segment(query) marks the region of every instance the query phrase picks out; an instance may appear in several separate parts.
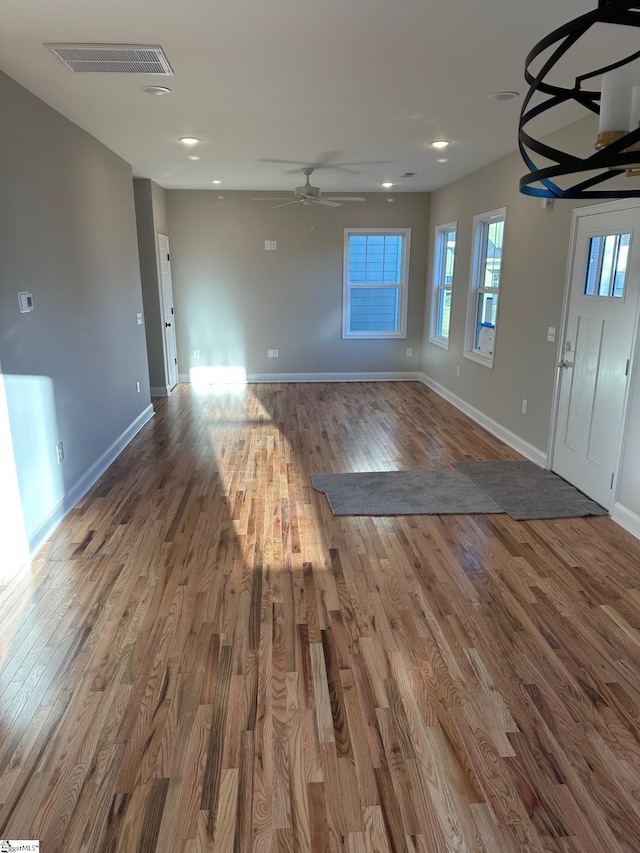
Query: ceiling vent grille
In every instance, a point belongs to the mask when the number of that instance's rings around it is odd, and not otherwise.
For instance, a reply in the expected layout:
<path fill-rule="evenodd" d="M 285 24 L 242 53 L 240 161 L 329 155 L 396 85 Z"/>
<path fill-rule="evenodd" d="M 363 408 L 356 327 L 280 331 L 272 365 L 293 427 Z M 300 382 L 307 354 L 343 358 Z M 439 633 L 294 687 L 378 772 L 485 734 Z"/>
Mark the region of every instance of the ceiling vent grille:
<path fill-rule="evenodd" d="M 170 64 L 161 47 L 152 45 L 83 44 L 58 44 L 48 43 L 44 45 L 74 73 L 115 73 L 169 75 L 173 74 Z"/>

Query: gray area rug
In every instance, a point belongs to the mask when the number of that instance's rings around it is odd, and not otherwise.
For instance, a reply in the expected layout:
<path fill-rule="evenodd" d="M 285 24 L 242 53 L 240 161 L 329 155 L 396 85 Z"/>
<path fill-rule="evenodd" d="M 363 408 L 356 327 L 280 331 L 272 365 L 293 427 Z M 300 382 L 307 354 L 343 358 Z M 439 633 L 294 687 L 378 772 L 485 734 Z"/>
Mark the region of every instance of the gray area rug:
<path fill-rule="evenodd" d="M 325 493 L 334 515 L 379 516 L 431 514 L 473 514 L 506 512 L 516 520 L 525 520 L 608 515 L 607 511 L 558 476 L 530 462 L 495 461 L 491 462 L 460 462 L 455 464 L 455 470 L 434 470 L 325 474 L 311 474 L 311 481 L 316 490 Z"/>
<path fill-rule="evenodd" d="M 489 495 L 515 520 L 525 520 L 608 515 L 607 511 L 557 475 L 540 467 L 529 461 L 495 461 L 491 462 L 455 462 L 455 467 L 478 486 L 484 492 Z"/>
<path fill-rule="evenodd" d="M 453 470 L 423 470 L 419 471 L 404 471 L 328 474 L 311 474 L 311 481 L 315 489 L 325 493 L 334 515 L 383 516 L 397 515 L 498 513 L 503 510 L 495 501 L 460 472 Z"/>

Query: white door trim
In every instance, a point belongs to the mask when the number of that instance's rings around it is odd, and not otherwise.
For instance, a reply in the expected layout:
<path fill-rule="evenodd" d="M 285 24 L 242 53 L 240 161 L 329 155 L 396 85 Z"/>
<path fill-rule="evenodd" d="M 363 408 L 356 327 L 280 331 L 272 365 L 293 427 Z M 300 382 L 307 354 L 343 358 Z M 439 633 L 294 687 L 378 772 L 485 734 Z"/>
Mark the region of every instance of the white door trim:
<path fill-rule="evenodd" d="M 547 467 L 552 470 L 560 399 L 560 387 L 561 375 L 559 364 L 562 354 L 563 343 L 566 338 L 569 314 L 571 286 L 574 269 L 575 250 L 579 221 L 585 216 L 616 212 L 640 207 L 640 198 L 636 199 L 616 200 L 600 204 L 584 206 L 573 210 L 564 290 L 562 314 L 560 328 L 562 332 L 558 336 L 556 359 L 556 371 L 552 402 L 552 410 L 547 451 Z M 639 302 L 634 323 L 628 380 L 624 398 L 621 431 L 616 455 L 615 472 L 612 494 L 611 509 L 615 506 L 618 494 L 622 455 L 627 433 L 628 407 L 633 378 L 635 357 L 638 339 L 638 331 L 640 308 Z"/>

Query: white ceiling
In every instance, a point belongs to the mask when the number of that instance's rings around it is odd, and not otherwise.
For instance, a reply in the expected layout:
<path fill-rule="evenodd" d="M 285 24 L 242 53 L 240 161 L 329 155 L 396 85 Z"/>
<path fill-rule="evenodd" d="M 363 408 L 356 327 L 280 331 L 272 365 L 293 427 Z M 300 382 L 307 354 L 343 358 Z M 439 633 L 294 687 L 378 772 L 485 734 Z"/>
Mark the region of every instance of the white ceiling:
<path fill-rule="evenodd" d="M 328 169 L 313 175 L 324 191 L 377 191 L 384 179 L 397 181 L 396 191 L 433 190 L 517 148 L 517 120 L 522 99 L 500 103 L 488 97 L 498 90 L 526 91 L 522 71 L 526 54 L 548 31 L 594 8 L 597 0 L 458 0 L 217 0 L 2 0 L 0 7 L 0 69 L 132 164 L 134 175 L 151 178 L 166 188 L 212 188 L 211 179 L 223 180 L 222 189 L 288 190 L 303 180 L 287 172 L 296 166 L 261 162 L 265 157 L 311 163 L 323 160 L 338 162 L 389 161 L 375 165 L 354 166 L 355 174 Z M 46 42 L 161 44 L 173 68 L 173 77 L 120 74 L 72 74 L 41 43 Z M 169 85 L 173 94 L 156 98 L 142 93 L 142 85 Z M 441 136 L 453 142 L 444 155 L 431 149 L 430 141 Z M 176 139 L 189 134 L 202 139 L 197 149 L 187 149 Z M 564 125 L 577 116 L 567 113 L 554 126 Z M 400 177 L 408 171 L 418 173 L 408 180 Z"/>

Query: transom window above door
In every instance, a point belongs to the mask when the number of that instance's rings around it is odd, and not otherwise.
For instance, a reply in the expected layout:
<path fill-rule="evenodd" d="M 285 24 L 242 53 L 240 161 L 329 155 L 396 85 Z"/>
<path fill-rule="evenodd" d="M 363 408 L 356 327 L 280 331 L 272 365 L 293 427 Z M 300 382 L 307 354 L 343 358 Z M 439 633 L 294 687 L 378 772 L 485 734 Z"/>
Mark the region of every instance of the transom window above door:
<path fill-rule="evenodd" d="M 625 289 L 627 264 L 631 237 L 630 233 L 613 234 L 592 236 L 589 241 L 588 258 L 584 288 L 584 295 L 589 296 L 623 298 Z"/>

